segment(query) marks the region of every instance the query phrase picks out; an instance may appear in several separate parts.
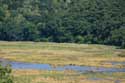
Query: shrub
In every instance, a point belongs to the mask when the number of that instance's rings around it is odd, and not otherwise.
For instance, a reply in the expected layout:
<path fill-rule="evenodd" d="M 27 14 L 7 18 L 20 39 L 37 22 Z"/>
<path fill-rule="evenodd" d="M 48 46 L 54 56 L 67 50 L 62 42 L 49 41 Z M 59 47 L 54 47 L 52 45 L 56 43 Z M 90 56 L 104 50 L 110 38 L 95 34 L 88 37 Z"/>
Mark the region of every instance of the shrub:
<path fill-rule="evenodd" d="M 3 67 L 0 63 L 0 83 L 13 83 L 11 74 L 11 70 L 10 66 L 7 66 Z"/>

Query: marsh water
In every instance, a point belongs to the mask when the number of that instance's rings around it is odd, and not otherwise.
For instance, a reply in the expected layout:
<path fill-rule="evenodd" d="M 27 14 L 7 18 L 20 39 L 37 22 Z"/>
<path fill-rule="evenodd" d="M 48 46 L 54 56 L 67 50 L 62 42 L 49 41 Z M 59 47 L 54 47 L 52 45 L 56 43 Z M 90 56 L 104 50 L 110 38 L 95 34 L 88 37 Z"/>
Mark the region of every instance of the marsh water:
<path fill-rule="evenodd" d="M 125 72 L 125 67 L 121 68 L 110 68 L 100 67 L 86 66 L 81 66 L 73 65 L 59 66 L 53 67 L 52 65 L 48 64 L 42 64 L 32 63 L 18 62 L 12 61 L 1 59 L 0 58 L 0 63 L 1 61 L 2 65 L 5 65 L 10 64 L 11 65 L 13 69 L 30 69 L 45 70 L 52 70 L 61 71 L 68 70 L 72 70 L 80 72 Z M 125 65 L 125 62 L 120 62 L 122 63 L 118 62 L 109 62 L 113 64 L 111 65 L 117 65 L 118 64 Z"/>
<path fill-rule="evenodd" d="M 53 70 L 60 71 L 69 70 L 78 71 L 80 75 L 82 73 L 88 73 L 95 72 L 99 73 L 97 72 L 101 73 L 104 72 L 105 74 L 105 72 L 110 74 L 114 72 L 125 72 L 125 67 L 121 68 L 110 68 L 100 67 L 86 66 L 79 66 L 73 65 L 59 66 L 53 67 L 52 65 L 48 64 L 43 64 L 31 63 L 21 62 L 11 61 L 3 59 L 0 59 L 0 63 L 4 66 L 7 66 L 5 65 L 10 64 L 13 69 L 30 69 L 45 70 Z M 110 63 L 115 66 L 116 65 L 120 65 L 118 64 L 123 65 L 125 65 L 125 62 L 113 62 L 109 61 L 111 62 L 104 62 L 106 63 Z M 94 80 L 92 81 L 99 80 L 113 80 L 111 79 L 97 78 L 93 78 L 95 77 L 91 78 L 88 78 L 88 80 Z M 117 79 L 113 82 L 116 83 L 121 83 L 121 81 Z"/>

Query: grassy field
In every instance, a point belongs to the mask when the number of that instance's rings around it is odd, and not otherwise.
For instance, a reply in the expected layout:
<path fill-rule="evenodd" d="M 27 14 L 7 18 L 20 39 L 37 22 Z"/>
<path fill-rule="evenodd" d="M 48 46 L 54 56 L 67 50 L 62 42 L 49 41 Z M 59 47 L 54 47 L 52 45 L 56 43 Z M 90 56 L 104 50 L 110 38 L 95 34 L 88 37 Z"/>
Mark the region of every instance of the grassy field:
<path fill-rule="evenodd" d="M 89 73 L 77 74 L 77 72 L 71 71 L 48 71 L 32 70 L 14 70 L 13 72 L 14 78 L 14 82 L 17 83 L 125 83 L 125 74 L 124 72 L 118 73 Z"/>
<path fill-rule="evenodd" d="M 96 45 L 81 44 L 55 43 L 35 42 L 7 42 L 1 41 L 0 44 L 0 58 L 8 59 L 14 61 L 18 61 L 34 63 L 46 63 L 50 64 L 54 66 L 62 65 L 84 65 L 88 66 L 107 67 L 115 67 L 120 68 L 125 67 L 124 65 L 119 64 L 115 65 L 115 66 L 108 62 L 110 61 L 121 62 L 125 62 L 125 49 L 116 49 L 118 48 L 114 46 Z M 61 71 L 54 71 L 34 70 L 13 70 L 12 75 L 13 75 L 14 83 L 125 83 L 125 72 L 104 73 L 90 72 L 80 74 L 77 72 L 69 70 Z"/>
<path fill-rule="evenodd" d="M 121 62 L 125 61 L 125 57 L 120 57 L 125 55 L 125 49 L 117 49 L 117 48 L 113 46 L 97 45 L 78 44 L 58 43 L 44 43 L 36 42 L 38 43 L 32 42 L 2 42 L 1 40 L 0 45 L 0 58 L 3 58 L 15 61 L 31 62 L 34 63 L 47 63 L 55 66 L 58 65 L 80 65 L 95 66 L 112 67 L 114 66 L 110 63 L 106 63 L 109 61 L 114 61 Z M 114 67 L 121 67 L 121 65 L 118 65 Z"/>

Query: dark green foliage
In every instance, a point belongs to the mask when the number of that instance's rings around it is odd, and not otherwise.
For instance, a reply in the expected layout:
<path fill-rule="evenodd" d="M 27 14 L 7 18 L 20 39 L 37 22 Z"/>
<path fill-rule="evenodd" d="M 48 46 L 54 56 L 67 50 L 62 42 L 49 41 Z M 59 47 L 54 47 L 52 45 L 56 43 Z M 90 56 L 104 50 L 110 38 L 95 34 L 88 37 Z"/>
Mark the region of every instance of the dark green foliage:
<path fill-rule="evenodd" d="M 61 42 L 68 42 L 85 43 L 104 44 L 122 46 L 120 47 L 125 47 L 125 1 L 123 0 L 0 0 L 0 40 L 15 41 L 40 41 Z"/>
<path fill-rule="evenodd" d="M 10 72 L 11 74 L 11 68 L 8 66 L 4 67 L 0 65 L 0 83 L 13 83 L 12 78 Z"/>

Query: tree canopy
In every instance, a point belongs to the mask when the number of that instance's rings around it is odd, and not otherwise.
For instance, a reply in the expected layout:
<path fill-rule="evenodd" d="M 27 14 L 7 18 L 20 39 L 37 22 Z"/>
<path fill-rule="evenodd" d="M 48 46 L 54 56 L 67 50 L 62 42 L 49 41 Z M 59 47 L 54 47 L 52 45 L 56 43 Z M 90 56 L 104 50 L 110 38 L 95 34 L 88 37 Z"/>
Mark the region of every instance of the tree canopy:
<path fill-rule="evenodd" d="M 115 45 L 123 47 L 125 47 L 125 0 L 0 0 L 0 40 L 11 41 L 39 41 L 60 42 L 68 42 L 83 43 L 104 44 L 111 45 Z"/>

